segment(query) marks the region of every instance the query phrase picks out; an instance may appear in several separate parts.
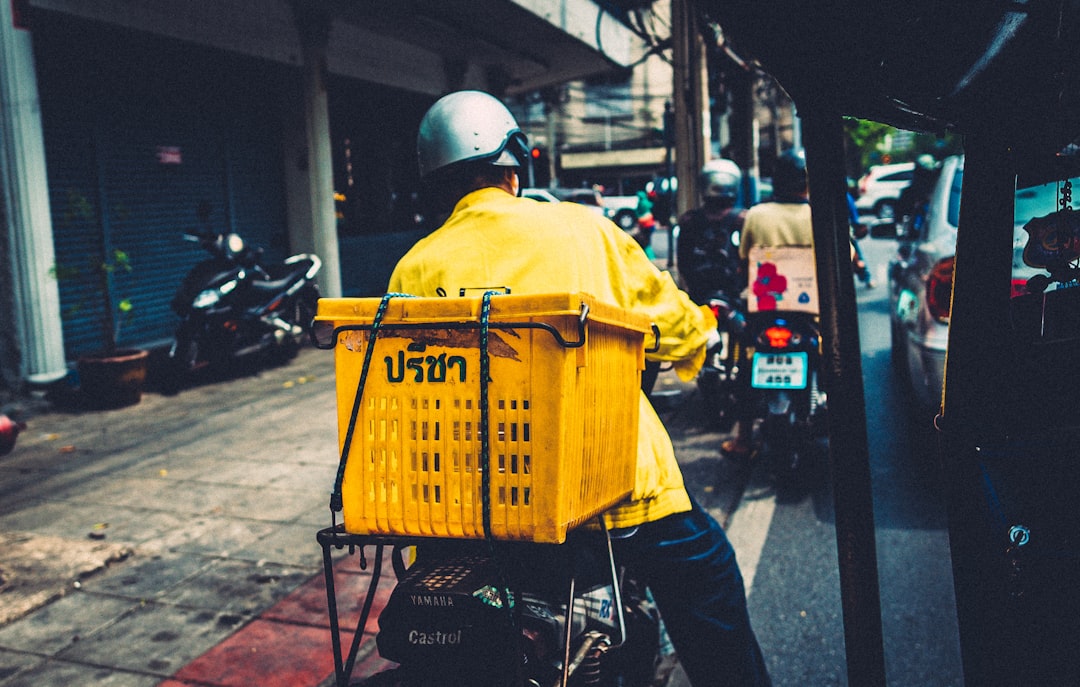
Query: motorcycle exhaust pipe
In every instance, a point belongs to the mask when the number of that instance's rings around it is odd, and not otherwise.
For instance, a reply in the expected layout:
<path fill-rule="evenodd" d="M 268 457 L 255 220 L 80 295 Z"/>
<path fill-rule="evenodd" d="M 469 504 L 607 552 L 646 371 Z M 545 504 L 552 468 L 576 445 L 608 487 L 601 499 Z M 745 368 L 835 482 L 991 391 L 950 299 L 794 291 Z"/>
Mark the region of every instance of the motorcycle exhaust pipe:
<path fill-rule="evenodd" d="M 270 326 L 275 328 L 284 334 L 297 338 L 303 335 L 303 328 L 297 325 L 288 322 L 275 314 L 263 316 L 263 321 Z M 283 343 L 282 335 L 275 331 L 275 337 L 279 343 Z"/>

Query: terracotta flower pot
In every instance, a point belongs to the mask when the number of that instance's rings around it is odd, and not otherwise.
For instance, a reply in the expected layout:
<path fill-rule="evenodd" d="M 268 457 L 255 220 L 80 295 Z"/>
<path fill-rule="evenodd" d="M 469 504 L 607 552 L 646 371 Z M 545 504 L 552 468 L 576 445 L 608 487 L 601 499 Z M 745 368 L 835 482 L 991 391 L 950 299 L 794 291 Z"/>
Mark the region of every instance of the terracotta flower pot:
<path fill-rule="evenodd" d="M 149 352 L 145 350 L 121 349 L 111 354 L 97 354 L 82 356 L 77 362 L 77 367 L 80 391 L 87 405 L 96 409 L 115 408 L 136 404 L 141 400 L 143 388 L 147 374 Z"/>

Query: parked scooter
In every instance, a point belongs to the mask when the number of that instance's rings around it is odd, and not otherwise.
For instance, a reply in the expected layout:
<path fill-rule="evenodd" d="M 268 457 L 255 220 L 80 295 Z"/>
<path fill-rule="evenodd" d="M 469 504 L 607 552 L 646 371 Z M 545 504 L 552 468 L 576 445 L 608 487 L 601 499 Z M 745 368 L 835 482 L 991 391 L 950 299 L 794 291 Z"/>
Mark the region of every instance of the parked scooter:
<path fill-rule="evenodd" d="M 168 356 L 163 385 L 167 391 L 177 392 L 194 369 L 210 366 L 224 369 L 235 361 L 258 355 L 274 360 L 286 360 L 295 356 L 307 335 L 307 328 L 315 314 L 319 293 L 315 279 L 322 262 L 315 254 L 295 254 L 276 266 L 261 263 L 262 250 L 251 247 L 236 233 L 222 234 L 206 231 L 198 234 L 186 233 L 184 239 L 199 243 L 212 257 L 192 267 L 170 304 L 180 318 Z"/>

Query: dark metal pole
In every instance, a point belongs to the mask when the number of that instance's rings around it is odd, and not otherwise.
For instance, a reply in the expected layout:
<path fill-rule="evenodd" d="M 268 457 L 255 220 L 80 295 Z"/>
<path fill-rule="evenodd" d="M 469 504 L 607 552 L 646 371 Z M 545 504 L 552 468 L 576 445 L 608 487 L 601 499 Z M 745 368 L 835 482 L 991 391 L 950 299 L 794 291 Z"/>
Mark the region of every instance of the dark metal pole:
<path fill-rule="evenodd" d="M 1000 470 L 1002 460 L 980 455 L 980 446 L 993 446 L 1001 438 L 1013 405 L 1003 401 L 1002 388 L 1010 362 L 1009 288 L 1012 272 L 1013 207 L 1016 175 L 1009 146 L 996 138 L 973 136 L 965 138 L 965 167 L 955 259 L 943 409 L 939 422 L 950 531 L 950 542 L 963 670 L 968 684 L 1052 684 L 1050 677 L 1039 677 L 1041 671 L 1053 670 L 1040 647 L 1027 639 L 1040 636 L 1029 623 L 1050 623 L 1049 618 L 1033 619 L 1020 612 L 1026 606 L 1009 595 L 1005 584 L 1007 525 L 998 532 L 987 516 L 992 502 L 980 464 L 984 461 L 996 468 L 997 488 L 1008 494 L 1028 494 L 1022 487 L 1045 478 L 1046 467 L 1024 454 L 1025 467 L 1012 472 Z M 1009 497 L 1008 513 L 1043 511 L 1025 498 Z M 1052 466 L 1059 479 L 1068 479 L 1068 473 Z"/>
<path fill-rule="evenodd" d="M 857 310 L 850 253 L 844 160 L 844 140 L 840 115 L 825 111 L 811 111 L 802 119 L 808 166 L 823 339 L 823 372 L 828 398 L 829 450 L 833 484 L 839 569 L 849 684 L 865 687 L 885 687 L 884 658 L 870 471 Z"/>

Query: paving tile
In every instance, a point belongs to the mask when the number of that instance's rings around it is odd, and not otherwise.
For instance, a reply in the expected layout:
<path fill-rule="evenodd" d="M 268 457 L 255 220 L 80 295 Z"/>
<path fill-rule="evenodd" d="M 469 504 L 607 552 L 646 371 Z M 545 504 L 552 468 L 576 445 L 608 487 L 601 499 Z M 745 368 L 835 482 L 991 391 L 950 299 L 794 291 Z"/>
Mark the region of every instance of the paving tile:
<path fill-rule="evenodd" d="M 0 647 L 49 655 L 55 655 L 72 646 L 77 645 L 139 605 L 128 599 L 107 597 L 83 592 L 74 592 L 0 629 Z"/>
<path fill-rule="evenodd" d="M 0 648 L 0 684 L 6 687 L 9 683 L 5 681 L 22 672 L 28 670 L 43 663 L 46 659 L 39 656 L 24 652 L 8 650 Z"/>
<path fill-rule="evenodd" d="M 318 498 L 318 506 L 311 509 L 298 516 L 295 522 L 307 526 L 313 533 L 317 533 L 318 531 L 332 526 L 331 514 L 328 507 L 329 497 L 330 491 L 326 489 L 325 493 L 320 492 Z M 341 522 L 341 517 L 339 513 L 337 517 L 337 522 Z"/>
<path fill-rule="evenodd" d="M 322 496 L 316 493 L 308 493 L 284 490 L 244 487 L 231 485 L 227 487 L 215 486 L 220 489 L 235 489 L 237 493 L 235 497 L 221 503 L 221 513 L 228 516 L 275 522 L 286 522 L 294 520 L 304 513 L 315 511 L 321 506 Z"/>
<path fill-rule="evenodd" d="M 80 496 L 86 503 L 118 506 L 137 507 L 153 509 L 167 503 L 174 509 L 179 507 L 165 495 L 169 485 L 163 480 L 152 476 L 142 477 L 118 477 L 110 479 L 102 479 L 91 485 L 84 484 Z"/>
<path fill-rule="evenodd" d="M 243 425 L 243 418 L 233 413 L 230 422 L 232 426 L 228 428 L 229 441 L 223 441 L 221 432 L 207 426 L 197 438 L 189 438 L 186 442 L 175 444 L 169 448 L 168 453 L 175 463 L 174 469 L 188 468 L 190 471 L 180 471 L 178 474 L 188 478 L 209 474 L 233 461 L 245 460 L 258 453 L 264 444 L 261 439 L 262 432 L 255 431 Z M 234 437 L 245 437 L 243 441 L 236 441 Z"/>
<path fill-rule="evenodd" d="M 292 474 L 293 470 L 292 466 L 278 462 L 260 461 L 245 458 L 231 460 L 226 462 L 218 459 L 214 468 L 185 478 L 201 482 L 253 487 L 263 487 L 280 478 L 287 477 Z M 174 476 L 170 470 L 169 477 Z"/>
<path fill-rule="evenodd" d="M 267 484 L 271 487 L 309 493 L 318 495 L 321 510 L 325 515 L 325 520 L 329 519 L 329 497 L 333 488 L 337 467 L 336 457 L 331 463 L 322 464 L 310 462 L 304 462 L 293 464 L 285 474 L 276 477 Z"/>
<path fill-rule="evenodd" d="M 78 589 L 82 581 L 115 566 L 122 566 L 124 560 L 131 555 L 130 547 L 96 540 L 59 537 L 22 532 L 0 531 L 0 596 L 0 626 L 6 625 Z"/>
<path fill-rule="evenodd" d="M 55 501 L 51 500 L 28 504 L 25 508 L 0 517 L 0 530 L 12 530 L 33 532 L 38 535 L 48 535 L 69 538 L 97 538 L 114 543 L 137 544 L 160 535 L 151 525 L 162 518 L 157 511 L 112 504 L 94 503 L 83 500 L 71 500 Z"/>
<path fill-rule="evenodd" d="M 47 660 L 33 668 L 19 673 L 7 681 L 0 680 L 0 685 L 7 687 L 85 686 L 102 687 L 153 687 L 159 684 L 159 678 L 130 672 L 118 671 L 112 669 L 72 663 L 56 660 Z"/>
<path fill-rule="evenodd" d="M 276 563 L 301 566 L 311 570 L 317 568 L 321 570 L 321 549 L 316 538 L 317 527 L 303 524 L 277 525 L 266 535 L 231 552 L 231 557 L 257 561 L 272 561 Z"/>
<path fill-rule="evenodd" d="M 153 602 L 148 602 L 139 606 L 126 616 L 62 651 L 56 658 L 130 671 L 154 674 L 162 678 L 171 677 L 174 672 L 201 655 L 233 633 L 251 618 L 237 614 L 179 607 Z"/>
<path fill-rule="evenodd" d="M 177 512 L 198 515 L 234 515 L 243 517 L 234 504 L 245 502 L 252 497 L 250 488 L 240 486 L 213 484 L 201 482 L 172 480 L 159 480 L 153 497 L 158 505 L 165 504 Z M 148 505 L 144 502 L 130 505 Z"/>
<path fill-rule="evenodd" d="M 162 453 L 133 466 L 117 477 L 144 478 L 157 478 L 167 481 L 181 481 L 194 480 L 206 475 L 211 475 L 222 466 L 223 460 L 217 451 L 206 452 L 212 442 L 207 442 L 202 449 L 192 449 L 188 446 L 174 446 Z"/>
<path fill-rule="evenodd" d="M 194 516 L 167 511 L 152 511 L 146 513 L 139 531 L 139 536 L 143 537 L 138 546 L 140 552 L 146 554 L 180 551 L 185 546 L 208 535 L 208 533 L 219 531 L 222 527 L 222 519 L 208 516 Z"/>
<path fill-rule="evenodd" d="M 103 521 L 100 517 L 103 507 L 96 504 L 51 500 L 37 500 L 32 503 L 28 502 L 18 509 L 0 516 L 0 530 L 33 532 L 41 534 L 63 537 L 81 536 L 85 537 L 95 524 Z"/>
<path fill-rule="evenodd" d="M 93 577 L 83 583 L 83 589 L 88 592 L 105 593 L 137 600 L 157 599 L 186 580 L 190 579 L 201 571 L 214 564 L 215 560 L 201 556 L 170 553 L 148 554 L 136 552 L 122 566 Z"/>
<path fill-rule="evenodd" d="M 298 687 L 306 685 L 317 685 L 334 671 L 332 646 L 328 629 L 293 625 L 258 619 L 249 624 L 205 654 L 176 672 L 175 679 L 222 687 Z M 353 640 L 348 634 L 343 641 L 347 644 Z"/>
<path fill-rule="evenodd" d="M 204 519 L 192 524 L 192 528 L 183 534 L 183 542 L 171 547 L 176 551 L 202 554 L 221 557 L 229 557 L 232 552 L 251 547 L 252 543 L 266 536 L 275 530 L 276 526 L 272 523 L 231 518 L 214 517 Z"/>
<path fill-rule="evenodd" d="M 149 552 L 162 550 L 167 543 L 183 537 L 185 530 L 192 521 L 192 516 L 168 510 L 153 510 L 142 508 L 131 508 L 124 511 L 118 511 L 123 516 L 106 522 L 110 524 L 106 533 L 108 538 L 131 543 L 141 551 Z"/>
<path fill-rule="evenodd" d="M 324 573 L 320 573 L 263 613 L 261 617 L 299 624 L 329 627 L 329 613 Z M 371 575 L 336 571 L 334 580 L 335 594 L 340 628 L 355 630 L 369 586 Z M 377 627 L 376 620 L 389 598 L 395 582 L 392 572 L 387 570 L 382 576 L 377 594 L 370 611 L 366 630 L 371 631 Z"/>
<path fill-rule="evenodd" d="M 311 571 L 271 564 L 259 565 L 244 561 L 228 560 L 216 560 L 163 593 L 157 598 L 166 603 L 254 616 L 276 603 L 311 577 Z"/>

